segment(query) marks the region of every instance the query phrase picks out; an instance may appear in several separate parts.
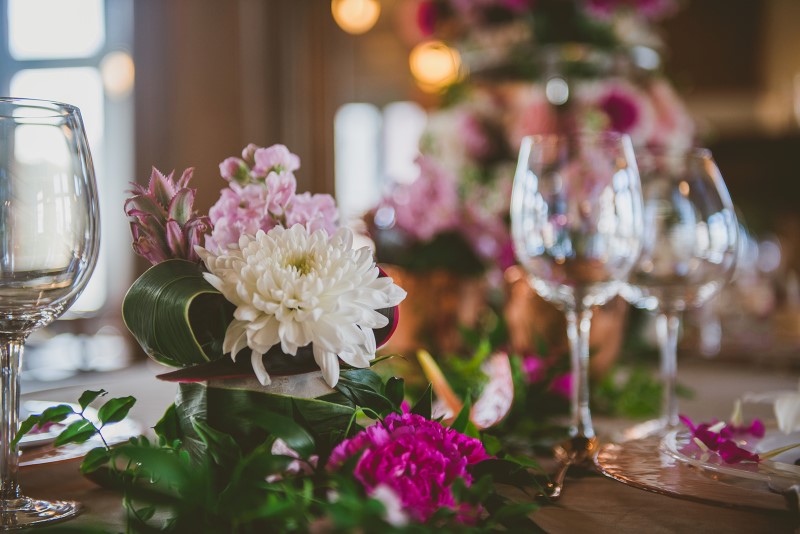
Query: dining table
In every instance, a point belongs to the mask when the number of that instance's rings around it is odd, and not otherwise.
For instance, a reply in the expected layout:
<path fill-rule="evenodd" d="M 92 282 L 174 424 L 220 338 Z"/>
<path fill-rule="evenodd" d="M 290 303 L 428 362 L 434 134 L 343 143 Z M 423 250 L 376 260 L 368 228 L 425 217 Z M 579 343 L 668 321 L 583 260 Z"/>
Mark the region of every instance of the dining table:
<path fill-rule="evenodd" d="M 544 531 L 554 533 L 685 532 L 768 533 L 799 532 L 800 514 L 791 508 L 791 501 L 778 494 L 762 491 L 753 502 L 735 502 L 660 491 L 658 487 L 644 487 L 605 476 L 596 469 L 571 469 L 567 476 L 562 496 L 554 502 L 544 502 L 530 517 Z M 681 410 L 696 420 L 710 420 L 728 416 L 735 400 L 744 393 L 797 389 L 799 376 L 797 365 L 753 365 L 746 362 L 692 358 L 679 365 L 679 382 L 693 393 L 692 399 L 681 399 Z M 82 514 L 70 521 L 69 526 L 108 532 L 126 532 L 126 520 L 121 493 L 100 486 L 80 475 L 80 455 L 56 456 L 50 460 L 20 468 L 20 482 L 26 494 L 37 498 L 78 500 L 84 507 Z M 138 399 L 129 416 L 146 435 L 175 397 L 176 385 L 154 378 L 163 368 L 150 361 L 141 361 L 123 369 L 111 372 L 79 374 L 59 384 L 30 382 L 23 383 L 23 398 L 55 402 L 75 402 L 83 390 L 103 388 L 112 396 L 132 395 Z M 634 425 L 634 421 L 597 417 L 595 423 L 602 441 L 611 448 L 619 430 Z M 693 466 L 678 464 L 669 465 L 671 475 L 703 477 Z M 511 499 L 530 500 L 533 492 L 510 490 Z M 654 459 L 659 455 L 657 439 L 644 446 L 646 456 L 651 445 Z M 707 477 L 706 484 L 725 484 Z M 543 458 L 542 467 L 547 468 L 553 462 Z M 25 450 L 22 455 L 23 462 L 30 451 Z"/>

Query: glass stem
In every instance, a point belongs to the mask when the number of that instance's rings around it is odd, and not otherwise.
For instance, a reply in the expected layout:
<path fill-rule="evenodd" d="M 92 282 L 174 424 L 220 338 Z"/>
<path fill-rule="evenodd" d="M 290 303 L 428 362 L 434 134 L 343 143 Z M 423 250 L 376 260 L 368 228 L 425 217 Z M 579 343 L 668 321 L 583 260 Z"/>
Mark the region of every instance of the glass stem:
<path fill-rule="evenodd" d="M 568 310 L 566 314 L 568 339 L 570 347 L 571 361 L 571 393 L 572 425 L 570 429 L 570 435 L 574 437 L 578 436 L 591 438 L 595 436 L 593 428 L 589 403 L 589 341 L 592 313 L 591 308 L 579 310 Z"/>
<path fill-rule="evenodd" d="M 21 495 L 17 477 L 19 459 L 17 446 L 12 447 L 11 442 L 18 430 L 19 406 L 19 377 L 25 336 L 0 335 L 0 371 L 2 375 L 0 386 L 2 421 L 0 440 L 0 506 L 5 509 L 10 501 L 19 499 Z"/>
<path fill-rule="evenodd" d="M 660 313 L 657 318 L 656 323 L 660 354 L 662 392 L 661 417 L 663 423 L 668 427 L 674 427 L 679 424 L 677 394 L 676 396 L 677 374 L 677 348 L 680 323 L 680 317 L 679 313 L 672 311 Z"/>

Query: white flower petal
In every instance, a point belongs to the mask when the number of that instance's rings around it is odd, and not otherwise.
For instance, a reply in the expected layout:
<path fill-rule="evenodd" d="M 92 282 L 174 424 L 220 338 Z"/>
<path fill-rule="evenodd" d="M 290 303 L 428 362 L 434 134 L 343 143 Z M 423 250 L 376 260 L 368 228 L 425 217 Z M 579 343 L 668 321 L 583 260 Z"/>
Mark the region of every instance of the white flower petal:
<path fill-rule="evenodd" d="M 262 357 L 263 355 L 257 351 L 253 350 L 251 354 L 251 364 L 257 378 L 262 385 L 266 386 L 270 384 L 271 380 L 269 375 L 264 365 Z"/>
<path fill-rule="evenodd" d="M 234 244 L 217 256 L 204 250 L 200 254 L 209 271 L 205 278 L 237 307 L 234 320 L 228 328 L 224 345 L 234 356 L 246 346 L 260 354 L 266 354 L 270 348 L 279 343 L 284 353 L 295 354 L 299 348 L 313 342 L 315 358 L 330 385 L 338 380 L 339 361 L 337 354 L 354 366 L 365 366 L 374 358 L 375 344 L 373 329 L 385 326 L 389 321 L 376 310 L 397 305 L 406 295 L 390 278 L 381 277 L 368 248 L 352 250 L 353 236 L 349 229 L 341 229 L 331 236 L 321 229 L 310 235 L 305 225 L 295 225 L 290 228 L 275 227 L 267 233 L 259 231 L 253 236 L 245 234 Z M 261 369 L 254 363 L 254 367 L 261 378 Z"/>
<path fill-rule="evenodd" d="M 315 360 L 319 367 L 327 384 L 331 387 L 335 387 L 338 382 L 340 368 L 338 358 L 335 354 L 319 349 L 315 346 L 313 351 Z"/>

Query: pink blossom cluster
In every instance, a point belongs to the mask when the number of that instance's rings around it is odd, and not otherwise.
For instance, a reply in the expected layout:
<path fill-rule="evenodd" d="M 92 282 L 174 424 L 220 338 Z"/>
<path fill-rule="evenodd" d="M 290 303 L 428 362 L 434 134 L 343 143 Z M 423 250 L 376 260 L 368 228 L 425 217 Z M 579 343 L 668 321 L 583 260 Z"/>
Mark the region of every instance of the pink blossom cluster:
<path fill-rule="evenodd" d="M 296 224 L 304 225 L 310 232 L 323 228 L 330 236 L 337 230 L 338 214 L 334 199 L 329 195 L 324 194 L 296 193 L 297 183 L 293 172 L 300 168 L 300 160 L 298 156 L 290 152 L 286 146 L 278 144 L 268 147 L 259 147 L 250 143 L 243 151 L 241 158 L 229 157 L 220 164 L 220 174 L 229 182 L 229 186 L 221 191 L 220 198 L 210 210 L 209 217 L 214 226 L 211 235 L 206 237 L 205 247 L 216 254 L 230 244 L 237 243 L 242 234 L 254 234 L 259 230 L 267 231 L 276 226 L 290 227 Z"/>
<path fill-rule="evenodd" d="M 524 378 L 527 384 L 532 385 L 540 384 L 546 381 L 555 362 L 555 358 L 547 358 L 534 354 L 527 354 L 522 357 L 521 364 L 521 369 L 524 374 Z M 570 373 L 561 373 L 552 378 L 547 386 L 547 390 L 552 393 L 566 399 L 570 399 L 572 392 L 572 379 Z"/>
<path fill-rule="evenodd" d="M 426 522 L 439 508 L 449 508 L 458 511 L 458 517 L 466 523 L 473 522 L 480 510 L 456 502 L 451 486 L 455 480 L 460 479 L 469 487 L 473 480 L 468 467 L 490 458 L 479 440 L 466 436 L 435 421 L 428 420 L 416 414 L 405 413 L 390 415 L 351 438 L 340 443 L 332 452 L 328 466 L 332 471 L 338 469 L 351 458 L 357 457 L 354 474 L 370 496 L 379 488 L 392 490 L 402 504 L 403 511 L 415 521 Z"/>
<path fill-rule="evenodd" d="M 735 438 L 742 435 L 750 435 L 757 438 L 765 436 L 765 427 L 762 421 L 755 419 L 748 425 L 722 424 L 718 422 L 710 423 L 703 423 L 695 425 L 691 419 L 683 415 L 679 418 L 690 430 L 694 439 L 700 442 L 709 450 L 717 452 L 726 463 L 738 463 L 743 461 L 752 462 L 760 462 L 759 454 L 746 450 L 738 445 Z"/>
<path fill-rule="evenodd" d="M 391 208 L 394 213 L 394 224 L 416 240 L 428 241 L 438 234 L 458 228 L 460 221 L 460 203 L 457 178 L 433 158 L 422 156 L 417 159 L 420 172 L 418 179 L 409 184 L 398 184 L 389 196 L 385 198 L 381 207 Z"/>

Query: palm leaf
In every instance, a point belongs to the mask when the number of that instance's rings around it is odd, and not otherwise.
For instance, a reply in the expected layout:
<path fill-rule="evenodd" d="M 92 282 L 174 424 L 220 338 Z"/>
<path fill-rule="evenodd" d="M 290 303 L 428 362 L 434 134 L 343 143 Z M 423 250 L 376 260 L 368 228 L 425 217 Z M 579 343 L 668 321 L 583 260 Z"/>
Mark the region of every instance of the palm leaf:
<path fill-rule="evenodd" d="M 175 367 L 183 367 L 207 362 L 223 357 L 222 344 L 227 326 L 231 321 L 234 308 L 224 297 L 203 278 L 201 265 L 183 260 L 167 260 L 148 269 L 130 288 L 123 302 L 123 321 L 148 355 L 158 362 Z"/>

